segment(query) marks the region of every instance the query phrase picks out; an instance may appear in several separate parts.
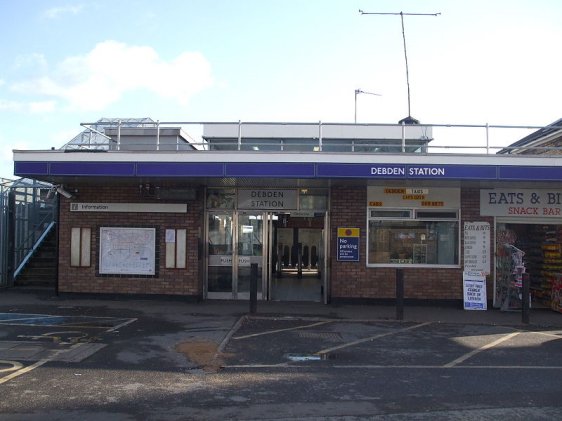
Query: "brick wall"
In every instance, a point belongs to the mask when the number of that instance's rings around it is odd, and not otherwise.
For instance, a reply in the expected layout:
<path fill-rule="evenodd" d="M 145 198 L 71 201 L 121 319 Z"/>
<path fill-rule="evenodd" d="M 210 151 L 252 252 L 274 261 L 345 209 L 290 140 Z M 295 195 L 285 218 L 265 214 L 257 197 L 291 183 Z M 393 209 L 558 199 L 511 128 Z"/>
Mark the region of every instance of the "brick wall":
<path fill-rule="evenodd" d="M 99 293 L 150 294 L 202 296 L 202 283 L 200 273 L 200 263 L 198 253 L 199 235 L 203 236 L 203 210 L 202 201 L 187 201 L 188 213 L 120 213 L 98 212 L 70 212 L 70 201 L 61 196 L 59 240 L 59 292 Z M 99 230 L 101 226 L 116 227 L 155 227 L 157 237 L 156 270 L 158 274 L 154 277 L 138 277 L 126 275 L 112 276 L 104 275 L 100 276 L 98 272 L 99 256 Z M 137 187 L 96 187 L 80 187 L 77 198 L 72 201 L 85 202 L 114 203 L 149 203 L 150 200 L 141 198 Z M 185 269 L 165 269 L 165 229 L 187 229 L 187 263 Z M 91 267 L 70 267 L 70 236 L 72 227 L 88 227 L 92 229 L 91 248 Z"/>
<path fill-rule="evenodd" d="M 395 268 L 366 268 L 367 230 L 367 189 L 363 186 L 352 186 L 350 187 L 333 187 L 331 193 L 331 295 L 332 299 L 393 299 L 395 295 Z M 405 299 L 436 300 L 462 300 L 463 296 L 462 285 L 462 268 L 404 268 Z M 360 262 L 337 262 L 337 227 L 357 227 L 361 228 L 360 247 Z M 464 221 L 482 221 L 489 222 L 493 228 L 493 218 L 479 217 L 479 189 L 475 188 L 465 189 L 461 190 L 461 245 L 462 243 L 462 228 Z M 491 298 L 492 283 L 489 279 L 488 286 L 488 297 Z M 490 250 L 490 261 L 493 262 L 493 250 Z M 461 249 L 461 264 L 463 254 Z"/>

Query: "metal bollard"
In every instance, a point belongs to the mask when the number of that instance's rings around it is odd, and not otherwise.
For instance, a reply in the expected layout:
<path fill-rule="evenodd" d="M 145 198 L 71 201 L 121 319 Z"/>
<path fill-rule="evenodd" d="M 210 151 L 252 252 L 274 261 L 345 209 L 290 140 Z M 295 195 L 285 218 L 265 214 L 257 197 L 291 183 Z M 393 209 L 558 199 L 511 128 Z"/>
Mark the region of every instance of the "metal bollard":
<path fill-rule="evenodd" d="M 252 263 L 250 271 L 250 313 L 254 314 L 257 310 L 257 305 L 258 273 L 258 267 L 257 263 Z"/>
<path fill-rule="evenodd" d="M 529 324 L 530 322 L 530 278 L 528 273 L 523 274 L 522 283 L 522 324 Z"/>
<path fill-rule="evenodd" d="M 403 269 L 396 269 L 395 280 L 396 278 L 396 319 L 401 321 L 404 317 L 404 276 Z"/>

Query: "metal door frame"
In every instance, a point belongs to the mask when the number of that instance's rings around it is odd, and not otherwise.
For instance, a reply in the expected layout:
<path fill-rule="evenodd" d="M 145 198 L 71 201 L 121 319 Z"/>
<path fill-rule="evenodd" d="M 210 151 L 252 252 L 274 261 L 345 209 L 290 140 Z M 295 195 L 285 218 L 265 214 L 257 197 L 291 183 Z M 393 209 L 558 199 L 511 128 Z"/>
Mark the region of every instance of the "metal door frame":
<path fill-rule="evenodd" d="M 207 246 L 205 249 L 205 271 L 204 294 L 205 298 L 210 299 L 243 300 L 249 300 L 249 292 L 238 292 L 238 280 L 239 258 L 238 242 L 239 236 L 239 215 L 252 215 L 261 216 L 263 221 L 262 232 L 262 291 L 258 293 L 258 300 L 267 299 L 268 295 L 266 292 L 267 283 L 266 279 L 268 270 L 267 260 L 268 256 L 269 239 L 267 225 L 267 215 L 269 212 L 262 211 L 230 210 L 211 210 L 205 212 L 205 243 Z M 232 283 L 232 292 L 208 292 L 209 285 L 208 281 L 209 255 L 208 245 L 209 241 L 209 215 L 213 214 L 230 215 L 232 218 L 232 263 L 231 267 Z"/>

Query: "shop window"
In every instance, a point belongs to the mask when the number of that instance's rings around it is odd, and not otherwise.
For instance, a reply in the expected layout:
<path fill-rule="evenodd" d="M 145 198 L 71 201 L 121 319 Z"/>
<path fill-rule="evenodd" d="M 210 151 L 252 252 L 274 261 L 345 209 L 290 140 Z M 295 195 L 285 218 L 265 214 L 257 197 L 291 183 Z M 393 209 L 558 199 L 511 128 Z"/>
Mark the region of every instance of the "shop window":
<path fill-rule="evenodd" d="M 77 227 L 71 227 L 71 239 L 70 244 L 71 254 L 70 263 L 72 267 L 89 267 L 91 263 L 91 228 Z"/>
<path fill-rule="evenodd" d="M 179 269 L 186 268 L 186 229 L 167 229 L 165 241 L 166 243 L 166 261 L 165 259 L 166 268 L 175 268 Z"/>
<path fill-rule="evenodd" d="M 459 265 L 459 228 L 458 211 L 454 210 L 448 211 L 441 210 L 437 211 L 425 210 L 421 211 L 401 209 L 397 210 L 369 209 L 368 220 L 368 266 L 419 265 L 434 265 L 455 266 Z"/>

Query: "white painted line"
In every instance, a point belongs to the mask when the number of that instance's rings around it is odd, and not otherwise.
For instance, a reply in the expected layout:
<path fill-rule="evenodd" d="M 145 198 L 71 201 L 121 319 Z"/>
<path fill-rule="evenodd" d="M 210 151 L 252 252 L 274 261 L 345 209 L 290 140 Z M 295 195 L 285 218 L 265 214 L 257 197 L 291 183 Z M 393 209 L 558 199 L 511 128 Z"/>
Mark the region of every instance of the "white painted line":
<path fill-rule="evenodd" d="M 227 365 L 221 366 L 221 368 L 226 369 L 237 368 L 235 369 L 245 368 L 249 369 L 266 368 L 294 368 L 294 365 L 290 365 L 287 363 L 282 363 L 278 364 L 258 364 L 236 365 Z"/>
<path fill-rule="evenodd" d="M 17 370 L 23 367 L 24 366 L 20 363 L 16 361 L 0 360 L 0 364 L 4 364 L 11 365 L 12 367 L 0 369 L 0 373 L 5 372 L 7 372 Z"/>
<path fill-rule="evenodd" d="M 518 369 L 541 370 L 562 370 L 562 366 L 524 366 L 502 365 L 492 365 L 488 366 L 476 365 L 464 366 L 460 365 L 449 367 L 438 365 L 440 366 L 430 365 L 370 365 L 333 365 L 332 368 L 341 369 L 480 369 Z"/>
<path fill-rule="evenodd" d="M 431 324 L 433 322 L 425 322 L 423 323 L 392 331 L 383 333 L 373 336 L 344 344 L 324 349 L 316 352 L 315 354 L 318 355 L 328 354 L 329 353 L 341 349 L 353 346 L 363 343 L 375 340 L 383 337 L 400 333 L 411 330 Z"/>
<path fill-rule="evenodd" d="M 370 365 L 328 365 L 322 366 L 322 369 L 357 369 L 380 370 L 389 369 L 393 370 L 400 369 L 404 369 L 408 370 L 413 369 L 450 370 L 484 370 L 495 369 L 518 370 L 562 370 L 562 366 L 516 366 L 510 365 L 500 366 L 496 365 L 484 366 L 463 366 L 445 367 L 441 365 L 437 366 L 433 365 Z M 288 363 L 281 363 L 279 364 L 263 364 L 229 365 L 220 366 L 224 369 L 257 369 L 261 368 L 270 369 L 274 368 L 289 369 L 293 370 L 296 366 Z M 300 364 L 296 367 L 300 369 L 319 369 L 318 365 L 316 364 Z"/>
<path fill-rule="evenodd" d="M 282 332 L 295 330 L 304 329 L 311 327 L 313 327 L 330 323 L 332 323 L 332 321 L 323 321 L 321 322 L 314 323 L 312 324 L 299 326 L 297 327 L 288 328 L 262 332 L 259 333 L 242 336 L 234 337 L 231 339 L 237 340 L 244 339 L 261 336 L 273 334 Z"/>
<path fill-rule="evenodd" d="M 138 320 L 137 318 L 131 318 L 122 323 L 107 330 L 107 332 L 110 332 L 115 331 L 134 322 Z"/>
<path fill-rule="evenodd" d="M 226 347 L 226 346 L 235 333 L 237 332 L 247 318 L 247 316 L 243 314 L 237 321 L 228 332 L 223 339 L 219 345 L 217 349 L 217 353 L 222 353 Z"/>
<path fill-rule="evenodd" d="M 562 335 L 559 333 L 555 333 L 540 331 L 526 331 L 522 333 L 530 333 L 542 335 L 555 338 L 558 339 L 562 339 Z"/>
<path fill-rule="evenodd" d="M 469 352 L 454 360 L 444 365 L 443 367 L 450 368 L 455 366 L 461 363 L 479 353 L 486 350 L 491 348 L 510 339 L 511 339 L 521 333 L 520 331 L 517 331 L 504 336 L 492 342 L 482 346 Z"/>

